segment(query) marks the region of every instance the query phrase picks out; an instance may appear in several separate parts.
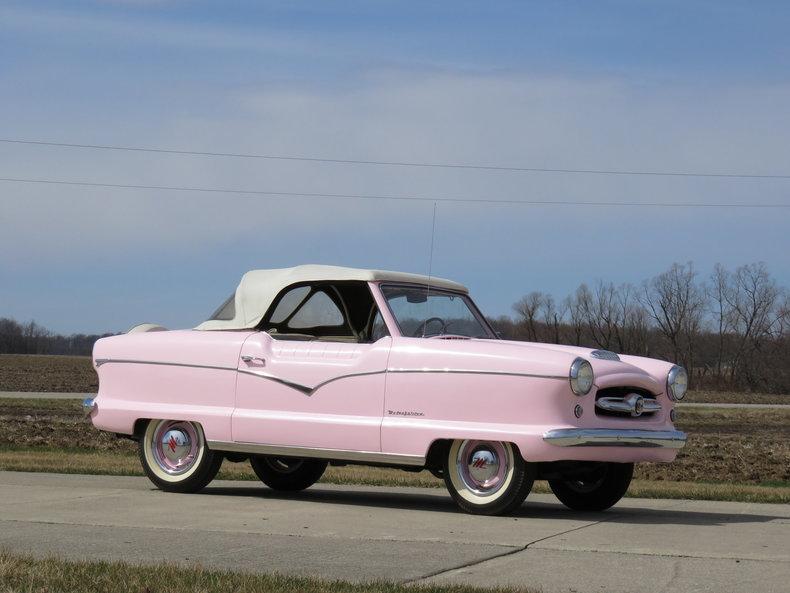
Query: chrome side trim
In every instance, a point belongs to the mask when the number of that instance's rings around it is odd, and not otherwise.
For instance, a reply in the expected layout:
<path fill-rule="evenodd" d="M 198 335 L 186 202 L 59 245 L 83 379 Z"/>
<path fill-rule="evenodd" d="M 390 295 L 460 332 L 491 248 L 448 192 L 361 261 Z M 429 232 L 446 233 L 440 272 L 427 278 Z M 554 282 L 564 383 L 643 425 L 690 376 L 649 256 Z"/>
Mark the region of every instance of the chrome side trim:
<path fill-rule="evenodd" d="M 313 394 L 314 390 L 307 386 L 280 378 L 270 374 L 241 369 L 237 369 L 239 373 L 253 376 L 259 378 L 264 379 L 289 387 L 309 396 Z"/>
<path fill-rule="evenodd" d="M 537 374 L 491 371 L 466 369 L 428 368 L 392 368 L 384 370 L 344 374 L 328 379 L 312 387 L 284 379 L 267 373 L 257 372 L 250 370 L 231 367 L 157 361 L 125 359 L 114 359 L 107 358 L 94 360 L 97 367 L 110 363 L 158 365 L 229 371 L 235 371 L 278 383 L 294 389 L 308 396 L 312 396 L 322 387 L 328 384 L 342 379 L 388 373 L 427 373 L 470 374 L 522 377 L 566 380 L 568 377 Z"/>
<path fill-rule="evenodd" d="M 357 451 L 305 447 L 217 441 L 207 441 L 209 448 L 218 451 L 243 453 L 259 455 L 323 459 L 412 466 L 425 466 L 425 456 L 383 453 L 379 452 Z"/>
<path fill-rule="evenodd" d="M 272 381 L 292 388 L 299 391 L 307 396 L 311 396 L 322 387 L 330 383 L 343 379 L 355 377 L 375 375 L 387 373 L 385 370 L 353 373 L 337 376 L 326 380 L 313 387 L 311 387 L 283 379 L 267 373 L 263 373 L 238 368 L 238 372 L 241 373 Z"/>
<path fill-rule="evenodd" d="M 385 370 L 356 373 L 352 373 L 331 378 L 311 387 L 284 379 L 267 373 L 257 372 L 251 370 L 229 367 L 157 361 L 122 359 L 96 359 L 95 363 L 97 367 L 107 363 L 138 364 L 192 368 L 231 371 L 235 371 L 278 383 L 294 389 L 306 395 L 311 396 L 320 388 L 332 382 L 347 378 L 361 376 L 384 374 Z"/>
<path fill-rule="evenodd" d="M 537 374 L 493 371 L 465 369 L 431 368 L 391 368 L 386 371 L 392 373 L 435 373 L 458 374 L 470 374 L 489 375 L 552 379 L 567 380 L 567 376 L 560 376 Z"/>
<path fill-rule="evenodd" d="M 568 447 L 606 447 L 610 446 L 625 447 L 641 447 L 679 449 L 685 445 L 687 436 L 684 432 L 672 430 L 665 431 L 624 429 L 590 429 L 569 428 L 549 430 L 543 436 L 543 441 L 557 446 Z"/>
<path fill-rule="evenodd" d="M 171 366 L 191 368 L 195 368 L 230 371 L 236 371 L 236 367 L 230 367 L 181 363 L 157 361 L 126 359 L 108 359 L 96 359 L 95 363 L 97 367 L 108 363 L 131 364 L 140 364 L 164 366 Z"/>

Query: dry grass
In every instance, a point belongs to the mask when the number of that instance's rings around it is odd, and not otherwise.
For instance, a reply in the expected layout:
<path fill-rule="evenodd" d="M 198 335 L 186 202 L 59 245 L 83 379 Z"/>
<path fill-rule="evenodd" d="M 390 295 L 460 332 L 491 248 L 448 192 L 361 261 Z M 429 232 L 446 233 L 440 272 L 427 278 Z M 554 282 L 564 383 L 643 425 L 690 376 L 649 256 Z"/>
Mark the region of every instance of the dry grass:
<path fill-rule="evenodd" d="M 94 450 L 33 448 L 19 447 L 1 447 L 0 452 L 0 470 L 15 471 L 134 476 L 144 476 L 137 454 L 131 452 L 118 452 L 110 454 L 106 452 Z M 321 481 L 327 483 L 384 486 L 441 487 L 445 484 L 427 471 L 411 472 L 386 468 L 359 466 L 328 467 Z M 236 480 L 254 480 L 258 479 L 247 462 L 233 463 L 225 460 L 217 479 Z"/>
<path fill-rule="evenodd" d="M 357 584 L 343 581 L 326 581 L 313 578 L 294 577 L 274 574 L 269 575 L 206 569 L 200 566 L 186 567 L 166 564 L 138 565 L 121 562 L 83 562 L 67 561 L 53 558 L 39 559 L 0 550 L 0 590 L 4 593 L 39 593 L 50 592 L 91 593 L 181 593 L 189 592 L 204 593 L 316 593 L 404 593 L 408 592 L 427 593 L 470 593 L 517 592 L 528 593 L 534 589 L 485 589 L 462 586 L 411 586 L 382 582 Z"/>
<path fill-rule="evenodd" d="M 790 504 L 790 483 L 771 485 L 763 485 L 728 483 L 684 482 L 667 482 L 637 479 L 633 480 L 626 496 L 637 498 L 685 499 L 700 500 L 708 500 L 786 504 Z"/>
<path fill-rule="evenodd" d="M 686 403 L 734 403 L 757 404 L 786 404 L 790 405 L 790 395 L 786 394 L 773 394 L 723 391 L 690 391 L 688 395 L 683 401 Z"/>

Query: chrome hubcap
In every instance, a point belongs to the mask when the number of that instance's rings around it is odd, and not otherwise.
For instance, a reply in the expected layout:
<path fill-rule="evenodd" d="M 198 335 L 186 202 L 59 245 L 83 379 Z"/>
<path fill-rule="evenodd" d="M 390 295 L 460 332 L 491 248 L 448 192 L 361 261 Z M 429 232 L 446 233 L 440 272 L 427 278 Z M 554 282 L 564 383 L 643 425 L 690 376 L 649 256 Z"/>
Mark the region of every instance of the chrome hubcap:
<path fill-rule="evenodd" d="M 191 447 L 189 435 L 185 431 L 178 429 L 172 429 L 163 434 L 161 444 L 162 450 L 165 457 L 171 462 L 176 463 L 187 455 Z"/>
<path fill-rule="evenodd" d="M 480 496 L 489 496 L 497 492 L 504 484 L 506 475 L 510 466 L 511 461 L 507 450 L 502 443 L 481 441 L 464 441 L 459 449 L 457 460 L 457 469 L 463 483 L 469 490 Z"/>
<path fill-rule="evenodd" d="M 172 421 L 159 423 L 152 440 L 152 452 L 157 465 L 164 471 L 172 475 L 182 474 L 189 470 L 197 460 L 199 449 L 199 437 L 195 428 L 190 422 Z"/>
<path fill-rule="evenodd" d="M 492 451 L 485 449 L 477 450 L 473 455 L 468 466 L 469 473 L 472 479 L 477 483 L 484 484 L 495 478 L 499 470 L 500 464 L 498 458 Z"/>

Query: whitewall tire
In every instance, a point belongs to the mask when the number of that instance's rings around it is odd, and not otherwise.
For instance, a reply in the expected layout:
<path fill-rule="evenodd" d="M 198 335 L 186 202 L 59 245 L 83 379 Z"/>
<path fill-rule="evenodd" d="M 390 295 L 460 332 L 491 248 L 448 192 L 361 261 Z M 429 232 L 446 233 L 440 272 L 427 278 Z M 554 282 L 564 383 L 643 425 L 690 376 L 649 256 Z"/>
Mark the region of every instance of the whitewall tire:
<path fill-rule="evenodd" d="M 511 443 L 490 441 L 470 440 L 454 440 L 451 445 L 445 460 L 444 475 L 446 485 L 453 499 L 462 510 L 473 514 L 496 515 L 511 512 L 521 505 L 531 490 L 535 474 L 533 466 L 525 462 L 516 448 Z"/>
<path fill-rule="evenodd" d="M 216 476 L 223 459 L 222 455 L 207 448 L 201 425 L 193 422 L 170 420 L 151 420 L 147 424 L 139 442 L 139 455 L 145 473 L 154 484 L 162 490 L 174 492 L 196 492 L 203 488 Z"/>

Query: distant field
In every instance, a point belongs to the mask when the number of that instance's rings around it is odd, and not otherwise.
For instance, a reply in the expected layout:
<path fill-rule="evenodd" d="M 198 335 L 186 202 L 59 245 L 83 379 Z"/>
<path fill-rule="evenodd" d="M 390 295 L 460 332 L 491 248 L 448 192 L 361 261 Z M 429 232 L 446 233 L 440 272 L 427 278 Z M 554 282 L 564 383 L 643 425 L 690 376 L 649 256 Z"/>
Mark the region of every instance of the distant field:
<path fill-rule="evenodd" d="M 790 502 L 790 410 L 759 410 L 692 408 L 680 411 L 677 425 L 690 434 L 688 444 L 673 464 L 639 464 L 630 494 L 634 496 L 736 500 L 763 502 Z M 31 400 L 9 399 L 0 401 L 0 469 L 11 470 L 142 475 L 135 443 L 99 432 L 82 415 L 79 402 L 67 400 Z M 333 483 L 440 487 L 443 483 L 427 472 L 416 473 L 380 468 L 348 466 L 329 468 L 322 481 Z M 247 463 L 224 463 L 220 477 L 228 479 L 255 479 Z M 539 483 L 535 491 L 545 491 L 545 484 Z"/>
<path fill-rule="evenodd" d="M 92 365 L 90 357 L 54 356 L 41 355 L 0 355 L 0 391 L 96 393 L 98 386 L 98 379 Z M 790 395 L 726 392 L 692 391 L 684 401 L 702 403 L 781 403 L 790 404 Z"/>
<path fill-rule="evenodd" d="M 95 393 L 98 389 L 98 378 L 92 366 L 91 357 L 32 355 L 0 355 L 0 391 L 66 392 L 85 393 Z"/>

